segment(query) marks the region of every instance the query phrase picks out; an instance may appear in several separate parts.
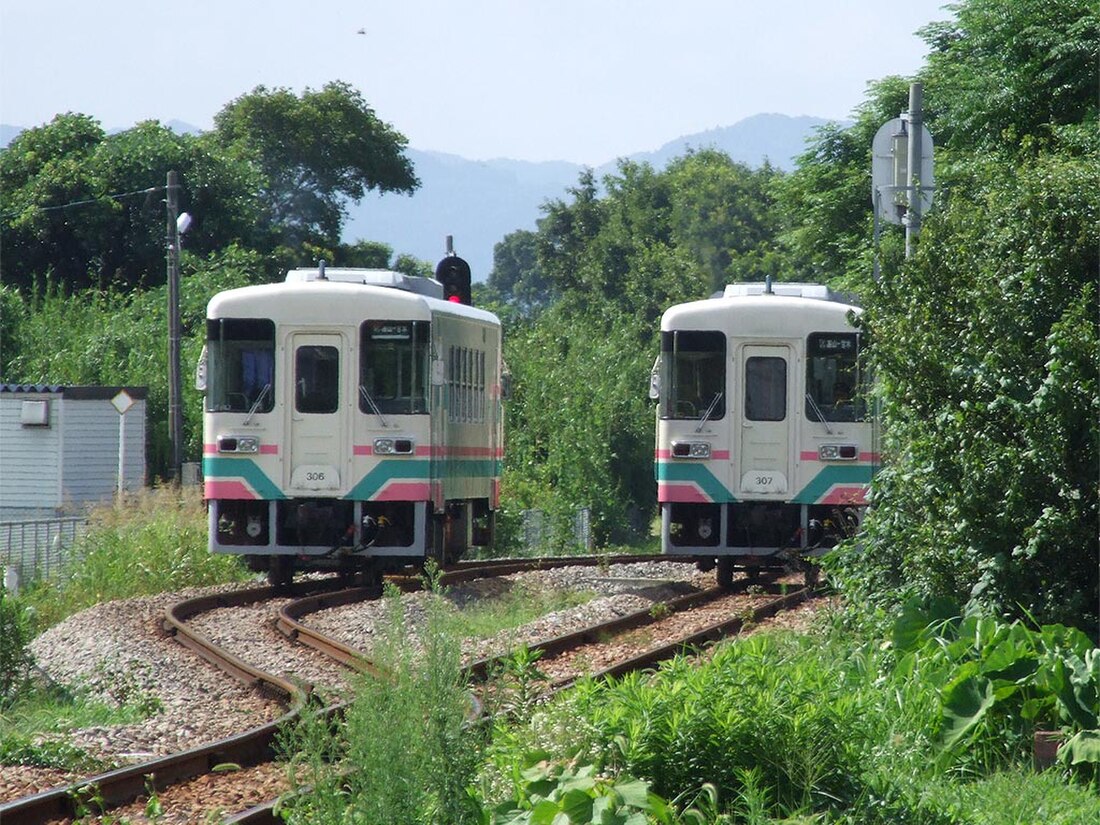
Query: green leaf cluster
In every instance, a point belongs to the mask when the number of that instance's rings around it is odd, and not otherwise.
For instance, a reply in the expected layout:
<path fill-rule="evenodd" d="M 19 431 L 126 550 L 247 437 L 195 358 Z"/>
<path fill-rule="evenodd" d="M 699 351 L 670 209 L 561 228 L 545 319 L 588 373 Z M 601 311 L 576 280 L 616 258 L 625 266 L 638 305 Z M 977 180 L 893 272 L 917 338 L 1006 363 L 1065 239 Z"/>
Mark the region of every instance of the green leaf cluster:
<path fill-rule="evenodd" d="M 493 812 L 492 821 L 495 825 L 644 825 L 655 822 L 670 822 L 671 810 L 667 803 L 649 791 L 648 782 L 626 778 L 613 779 L 598 776 L 593 765 L 573 766 L 551 761 L 549 753 L 533 751 L 514 767 L 515 797 L 499 804 Z"/>
<path fill-rule="evenodd" d="M 952 612 L 949 607 L 911 602 L 896 621 L 892 641 L 897 660 L 893 677 L 901 682 L 917 679 L 934 687 L 940 696 L 941 710 L 934 734 L 945 763 L 981 764 L 986 771 L 1030 749 L 1032 730 L 1062 730 L 1068 741 L 1061 752 L 1064 761 L 1089 768 L 1094 779 L 1100 762 L 1100 651 L 1082 631 L 1060 625 L 1045 625 L 1032 630 L 1020 621 L 1008 623 L 977 615 L 938 619 Z"/>

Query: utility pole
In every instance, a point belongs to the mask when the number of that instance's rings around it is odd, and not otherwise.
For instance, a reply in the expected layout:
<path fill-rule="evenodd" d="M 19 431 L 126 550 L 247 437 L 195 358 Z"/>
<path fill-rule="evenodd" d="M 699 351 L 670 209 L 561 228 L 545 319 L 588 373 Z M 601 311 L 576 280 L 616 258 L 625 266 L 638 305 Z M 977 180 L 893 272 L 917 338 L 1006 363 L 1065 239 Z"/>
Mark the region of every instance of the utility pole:
<path fill-rule="evenodd" d="M 913 82 L 910 86 L 908 119 L 909 131 L 906 186 L 908 197 L 908 208 L 906 214 L 905 257 L 911 257 L 913 240 L 920 234 L 922 215 L 922 187 L 921 173 L 923 160 L 922 147 L 923 118 L 922 111 L 923 83 Z"/>
<path fill-rule="evenodd" d="M 179 303 L 180 273 L 179 269 L 180 243 L 178 224 L 178 177 L 176 171 L 168 171 L 167 176 L 167 253 L 169 386 L 168 419 L 171 448 L 170 475 L 177 483 L 181 481 L 182 457 L 182 408 L 181 404 L 182 386 L 180 364 L 180 307 Z"/>

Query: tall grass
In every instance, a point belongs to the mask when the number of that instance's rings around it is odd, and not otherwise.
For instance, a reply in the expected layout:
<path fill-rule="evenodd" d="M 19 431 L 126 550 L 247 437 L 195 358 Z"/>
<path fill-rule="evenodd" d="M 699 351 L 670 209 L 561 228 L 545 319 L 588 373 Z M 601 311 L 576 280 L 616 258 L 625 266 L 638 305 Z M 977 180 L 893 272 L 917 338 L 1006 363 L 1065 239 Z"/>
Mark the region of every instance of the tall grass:
<path fill-rule="evenodd" d="M 244 579 L 249 573 L 236 557 L 213 555 L 207 551 L 207 522 L 200 489 L 164 486 L 118 497 L 112 504 L 95 508 L 90 512 L 88 529 L 73 548 L 74 565 L 65 576 L 44 581 L 31 588 L 21 600 L 33 613 L 37 629 L 42 630 L 87 607 L 107 601 Z"/>
<path fill-rule="evenodd" d="M 470 791 L 482 760 L 482 734 L 468 723 L 472 709 L 457 637 L 448 628 L 448 616 L 437 599 L 429 602 L 427 627 L 414 638 L 408 630 L 399 594 L 389 592 L 389 622 L 384 644 L 375 646 L 375 659 L 386 675 L 382 678 L 364 677 L 342 723 L 335 725 L 316 717 L 306 720 L 287 741 L 292 777 L 313 789 L 288 803 L 282 814 L 287 822 L 316 824 L 356 822 L 398 825 L 480 822 L 480 809 Z"/>

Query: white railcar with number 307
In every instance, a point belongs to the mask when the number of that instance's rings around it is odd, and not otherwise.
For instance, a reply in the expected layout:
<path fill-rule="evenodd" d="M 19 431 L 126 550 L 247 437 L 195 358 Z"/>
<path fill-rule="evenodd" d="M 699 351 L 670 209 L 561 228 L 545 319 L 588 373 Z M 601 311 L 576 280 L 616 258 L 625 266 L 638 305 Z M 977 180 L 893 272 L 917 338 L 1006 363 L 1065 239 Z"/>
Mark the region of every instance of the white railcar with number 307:
<path fill-rule="evenodd" d="M 862 355 L 866 342 L 856 323 L 860 310 L 852 299 L 817 284 L 733 284 L 711 298 L 670 307 L 662 317 L 660 354 L 651 381 L 651 397 L 658 400 L 655 461 L 664 553 L 697 555 L 707 563 L 717 563 L 720 582 L 728 585 L 736 568 L 755 569 L 799 560 L 812 577 L 817 569 L 805 560 L 853 533 L 861 519 L 871 478 L 878 461 L 868 395 L 869 382 Z"/>

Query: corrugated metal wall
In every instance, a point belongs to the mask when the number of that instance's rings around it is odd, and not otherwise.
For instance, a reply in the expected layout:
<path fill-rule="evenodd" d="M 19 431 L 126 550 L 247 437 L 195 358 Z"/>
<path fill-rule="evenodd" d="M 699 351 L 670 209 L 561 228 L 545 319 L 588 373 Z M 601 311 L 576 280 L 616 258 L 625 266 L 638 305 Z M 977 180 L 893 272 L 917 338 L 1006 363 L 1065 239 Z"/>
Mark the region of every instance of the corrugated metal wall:
<path fill-rule="evenodd" d="M 120 415 L 109 401 L 99 401 L 66 399 L 62 427 L 64 448 L 61 469 L 62 504 L 110 501 L 117 489 L 119 454 Z M 145 401 L 137 401 L 125 416 L 126 451 L 124 460 L 125 486 L 126 490 L 137 490 L 145 485 Z"/>
<path fill-rule="evenodd" d="M 59 394 L 22 394 L 0 393 L 0 508 L 58 508 L 61 504 L 61 491 L 60 472 L 62 447 L 61 408 L 62 401 Z M 46 400 L 49 405 L 49 426 L 25 426 L 20 422 L 24 400 Z"/>

